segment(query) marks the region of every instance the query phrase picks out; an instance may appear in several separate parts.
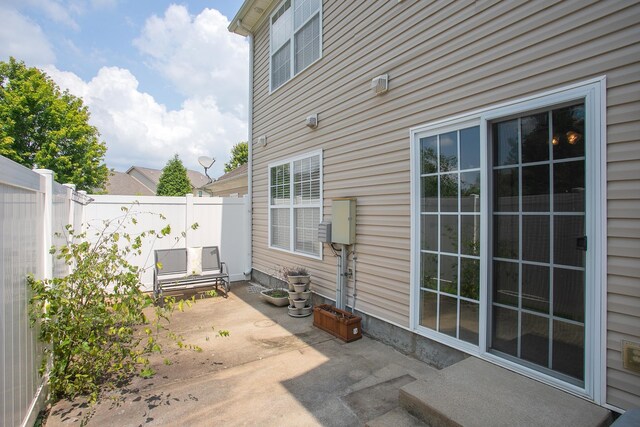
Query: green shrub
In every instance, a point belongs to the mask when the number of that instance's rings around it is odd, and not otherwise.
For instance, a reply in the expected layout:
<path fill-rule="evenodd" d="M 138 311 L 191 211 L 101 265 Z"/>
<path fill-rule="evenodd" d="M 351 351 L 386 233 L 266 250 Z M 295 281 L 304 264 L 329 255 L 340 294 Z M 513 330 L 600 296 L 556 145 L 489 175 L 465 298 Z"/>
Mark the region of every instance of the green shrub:
<path fill-rule="evenodd" d="M 159 232 L 149 231 L 133 236 L 126 232 L 127 224 L 137 222 L 128 208 L 123 208 L 125 214 L 121 217 L 104 223 L 104 228 L 94 236 L 95 242 L 88 241 L 85 233 L 77 234 L 67 228 L 75 243 L 51 250 L 74 270 L 65 277 L 46 280 L 27 279 L 31 287 L 30 316 L 32 324 L 37 324 L 39 338 L 45 345 L 41 374 L 48 372 L 50 389 L 53 399 L 72 398 L 78 395 L 87 395 L 94 402 L 102 389 L 112 388 L 129 380 L 136 372 L 146 378 L 153 375 L 147 356 L 153 352 L 162 352 L 157 336 L 165 327 L 175 307 L 182 310 L 184 303 L 167 297 L 163 304 L 155 304 L 151 297 L 141 290 L 139 277 L 142 270 L 127 260 L 133 255 L 141 255 L 143 241 L 167 237 L 171 231 L 169 225 Z M 147 318 L 144 310 L 153 307 L 147 311 L 153 315 Z"/>

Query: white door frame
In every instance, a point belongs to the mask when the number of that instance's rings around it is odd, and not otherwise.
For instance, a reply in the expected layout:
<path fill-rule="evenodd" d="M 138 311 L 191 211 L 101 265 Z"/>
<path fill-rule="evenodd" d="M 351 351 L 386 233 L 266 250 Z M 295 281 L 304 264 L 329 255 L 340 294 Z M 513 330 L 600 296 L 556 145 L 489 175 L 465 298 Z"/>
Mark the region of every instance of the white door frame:
<path fill-rule="evenodd" d="M 606 379 L 606 177 L 606 76 L 597 78 L 446 119 L 410 128 L 411 162 L 411 297 L 410 324 L 413 331 L 442 343 L 601 404 L 604 404 Z M 585 263 L 585 366 L 584 388 L 570 384 L 517 363 L 506 360 L 488 352 L 487 325 L 489 299 L 487 277 L 490 234 L 488 197 L 489 193 L 488 132 L 488 122 L 504 117 L 553 106 L 574 100 L 584 100 L 585 104 L 585 206 L 585 232 L 589 239 Z M 461 128 L 470 123 L 480 124 L 481 165 L 481 228 L 479 345 L 475 346 L 419 325 L 420 296 L 419 292 L 420 250 L 419 222 L 420 218 L 420 170 L 419 139 L 426 133 L 449 129 L 453 127 Z"/>

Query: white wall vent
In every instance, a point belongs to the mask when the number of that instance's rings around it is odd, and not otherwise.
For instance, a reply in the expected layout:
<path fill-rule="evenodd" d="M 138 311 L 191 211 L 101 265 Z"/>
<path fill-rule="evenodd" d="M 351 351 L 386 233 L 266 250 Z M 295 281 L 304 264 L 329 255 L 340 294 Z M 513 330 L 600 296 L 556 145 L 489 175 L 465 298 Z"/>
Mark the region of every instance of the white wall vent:
<path fill-rule="evenodd" d="M 388 74 L 383 74 L 372 79 L 371 84 L 371 89 L 373 89 L 376 94 L 379 95 L 384 93 L 388 91 Z"/>
<path fill-rule="evenodd" d="M 305 119 L 305 125 L 311 128 L 316 128 L 318 125 L 318 115 L 316 114 L 312 114 Z"/>
<path fill-rule="evenodd" d="M 265 135 L 263 135 L 257 138 L 257 144 L 259 145 L 266 146 L 267 144 L 267 139 Z"/>

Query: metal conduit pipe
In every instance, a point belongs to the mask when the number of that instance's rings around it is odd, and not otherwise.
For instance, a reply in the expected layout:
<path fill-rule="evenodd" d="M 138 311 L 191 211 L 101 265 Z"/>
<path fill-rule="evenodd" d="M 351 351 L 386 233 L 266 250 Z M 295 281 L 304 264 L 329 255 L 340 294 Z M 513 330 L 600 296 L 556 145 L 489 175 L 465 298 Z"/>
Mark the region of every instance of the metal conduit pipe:
<path fill-rule="evenodd" d="M 336 307 L 342 310 L 346 310 L 347 296 L 347 280 L 348 256 L 347 245 L 343 244 L 341 245 L 340 262 L 340 301 L 336 303 Z"/>
<path fill-rule="evenodd" d="M 341 264 L 341 256 L 338 256 L 336 252 L 336 264 L 337 268 L 336 273 L 336 298 L 335 302 L 337 309 L 341 298 L 341 269 L 342 271 Z"/>
<path fill-rule="evenodd" d="M 357 280 L 356 273 L 357 269 L 356 268 L 357 256 L 355 250 L 355 246 L 354 244 L 354 249 L 352 253 L 352 268 L 353 290 L 353 294 L 352 313 L 356 314 L 355 313 L 356 309 L 357 289 Z"/>

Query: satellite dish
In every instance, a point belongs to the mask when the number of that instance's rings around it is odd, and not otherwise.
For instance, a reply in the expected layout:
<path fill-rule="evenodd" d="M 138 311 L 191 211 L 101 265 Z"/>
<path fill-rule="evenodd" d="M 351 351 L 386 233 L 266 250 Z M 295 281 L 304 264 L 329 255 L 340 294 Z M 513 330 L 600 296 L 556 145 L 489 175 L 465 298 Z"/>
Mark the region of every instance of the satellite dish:
<path fill-rule="evenodd" d="M 216 159 L 206 156 L 201 156 L 197 159 L 201 166 L 202 166 L 206 169 L 208 169 L 214 164 L 215 160 Z"/>
<path fill-rule="evenodd" d="M 209 180 L 208 183 L 214 182 L 208 174 L 207 171 L 215 162 L 215 159 L 211 157 L 205 156 L 199 156 L 198 161 L 205 171 L 205 174 Z"/>

